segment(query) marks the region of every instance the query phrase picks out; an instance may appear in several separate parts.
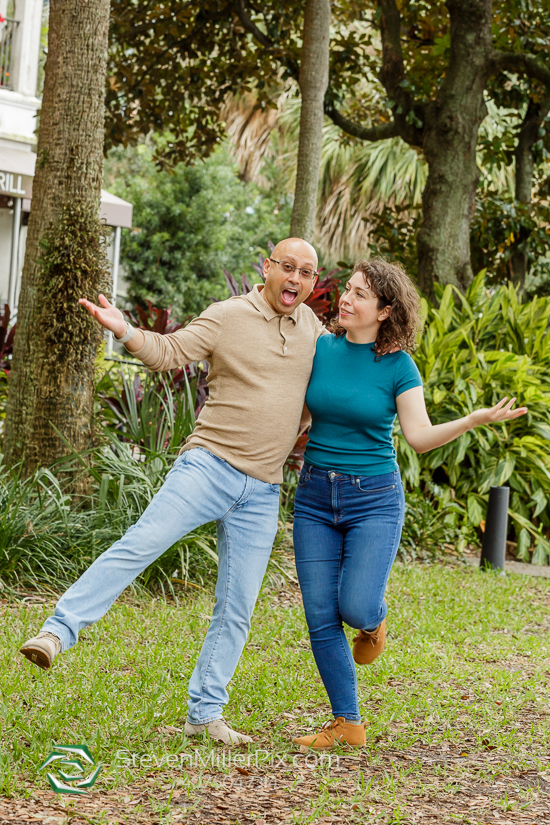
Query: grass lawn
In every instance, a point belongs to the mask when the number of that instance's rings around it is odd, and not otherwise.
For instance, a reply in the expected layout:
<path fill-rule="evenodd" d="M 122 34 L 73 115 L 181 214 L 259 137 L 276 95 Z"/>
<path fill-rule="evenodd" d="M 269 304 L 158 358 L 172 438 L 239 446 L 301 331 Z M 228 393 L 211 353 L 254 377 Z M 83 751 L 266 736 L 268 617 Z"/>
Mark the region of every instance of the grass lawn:
<path fill-rule="evenodd" d="M 119 600 L 102 621 L 82 633 L 80 644 L 58 659 L 50 674 L 33 667 L 16 652 L 19 644 L 37 630 L 51 607 L 46 604 L 6 602 L 1 605 L 0 668 L 0 823 L 68 823 L 252 823 L 376 822 L 385 823 L 550 823 L 550 735 L 548 705 L 550 678 L 550 581 L 527 577 L 494 575 L 460 567 L 395 566 L 388 589 L 388 646 L 375 665 L 359 669 L 360 697 L 368 736 L 364 750 L 332 752 L 331 758 L 298 754 L 290 736 L 317 729 L 329 716 L 326 698 L 311 655 L 298 590 L 291 580 L 280 588 L 264 587 L 255 615 L 249 642 L 231 687 L 227 719 L 254 737 L 254 744 L 230 750 L 206 740 L 187 740 L 183 734 L 187 683 L 210 618 L 211 594 L 190 595 L 180 602 Z M 39 766 L 55 744 L 86 744 L 103 769 L 89 794 L 81 797 L 53 794 Z M 277 564 L 291 570 L 289 557 L 279 556 Z"/>

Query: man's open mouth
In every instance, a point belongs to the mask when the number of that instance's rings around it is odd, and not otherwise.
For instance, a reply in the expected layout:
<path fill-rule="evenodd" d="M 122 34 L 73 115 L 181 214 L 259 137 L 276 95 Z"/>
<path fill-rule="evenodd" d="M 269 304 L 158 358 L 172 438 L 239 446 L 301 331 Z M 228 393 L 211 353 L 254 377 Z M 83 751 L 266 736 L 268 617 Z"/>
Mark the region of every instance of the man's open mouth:
<path fill-rule="evenodd" d="M 293 304 L 297 298 L 298 294 L 297 290 L 288 288 L 283 290 L 281 295 L 282 301 L 285 305 L 289 306 Z"/>

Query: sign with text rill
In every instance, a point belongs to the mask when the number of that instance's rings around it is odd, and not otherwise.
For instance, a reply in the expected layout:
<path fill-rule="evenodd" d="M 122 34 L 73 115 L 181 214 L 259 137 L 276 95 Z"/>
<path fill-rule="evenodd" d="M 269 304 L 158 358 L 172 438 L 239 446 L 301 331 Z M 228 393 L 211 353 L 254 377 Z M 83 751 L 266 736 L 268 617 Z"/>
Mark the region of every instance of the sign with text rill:
<path fill-rule="evenodd" d="M 32 179 L 30 176 L 22 175 L 0 171 L 0 195 L 4 194 L 13 197 L 19 198 L 28 197 L 27 193 L 30 191 Z"/>

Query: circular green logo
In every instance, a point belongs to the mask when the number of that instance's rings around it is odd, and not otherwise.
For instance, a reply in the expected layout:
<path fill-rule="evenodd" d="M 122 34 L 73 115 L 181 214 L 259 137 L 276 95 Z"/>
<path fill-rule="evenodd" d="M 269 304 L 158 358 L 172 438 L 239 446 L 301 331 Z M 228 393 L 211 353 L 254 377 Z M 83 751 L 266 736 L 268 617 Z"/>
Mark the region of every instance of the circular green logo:
<path fill-rule="evenodd" d="M 94 784 L 102 768 L 101 762 L 96 765 L 87 745 L 64 745 L 54 744 L 54 749 L 38 769 L 40 772 L 51 765 L 55 765 L 59 778 L 49 771 L 46 776 L 54 792 L 68 794 L 85 794 Z M 86 776 L 86 770 L 90 767 L 94 770 Z M 84 767 L 83 762 L 87 764 L 88 768 Z"/>

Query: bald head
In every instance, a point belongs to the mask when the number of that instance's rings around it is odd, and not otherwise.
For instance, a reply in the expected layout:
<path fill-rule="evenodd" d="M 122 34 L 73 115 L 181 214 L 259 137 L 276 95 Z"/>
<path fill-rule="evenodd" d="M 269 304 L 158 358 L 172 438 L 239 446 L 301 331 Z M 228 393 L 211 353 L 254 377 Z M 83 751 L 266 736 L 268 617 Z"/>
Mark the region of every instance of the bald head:
<path fill-rule="evenodd" d="M 317 278 L 316 272 L 318 264 L 317 253 L 311 244 L 301 238 L 289 238 L 279 242 L 269 257 L 264 262 L 263 272 L 265 279 L 265 283 L 262 293 L 263 298 L 279 313 L 285 315 L 291 315 L 298 306 L 310 296 Z"/>
<path fill-rule="evenodd" d="M 315 248 L 308 242 L 299 238 L 287 238 L 277 243 L 270 257 L 279 260 L 287 254 L 295 253 L 303 257 L 309 258 L 309 262 L 313 269 L 317 270 L 318 262 L 318 258 Z"/>

